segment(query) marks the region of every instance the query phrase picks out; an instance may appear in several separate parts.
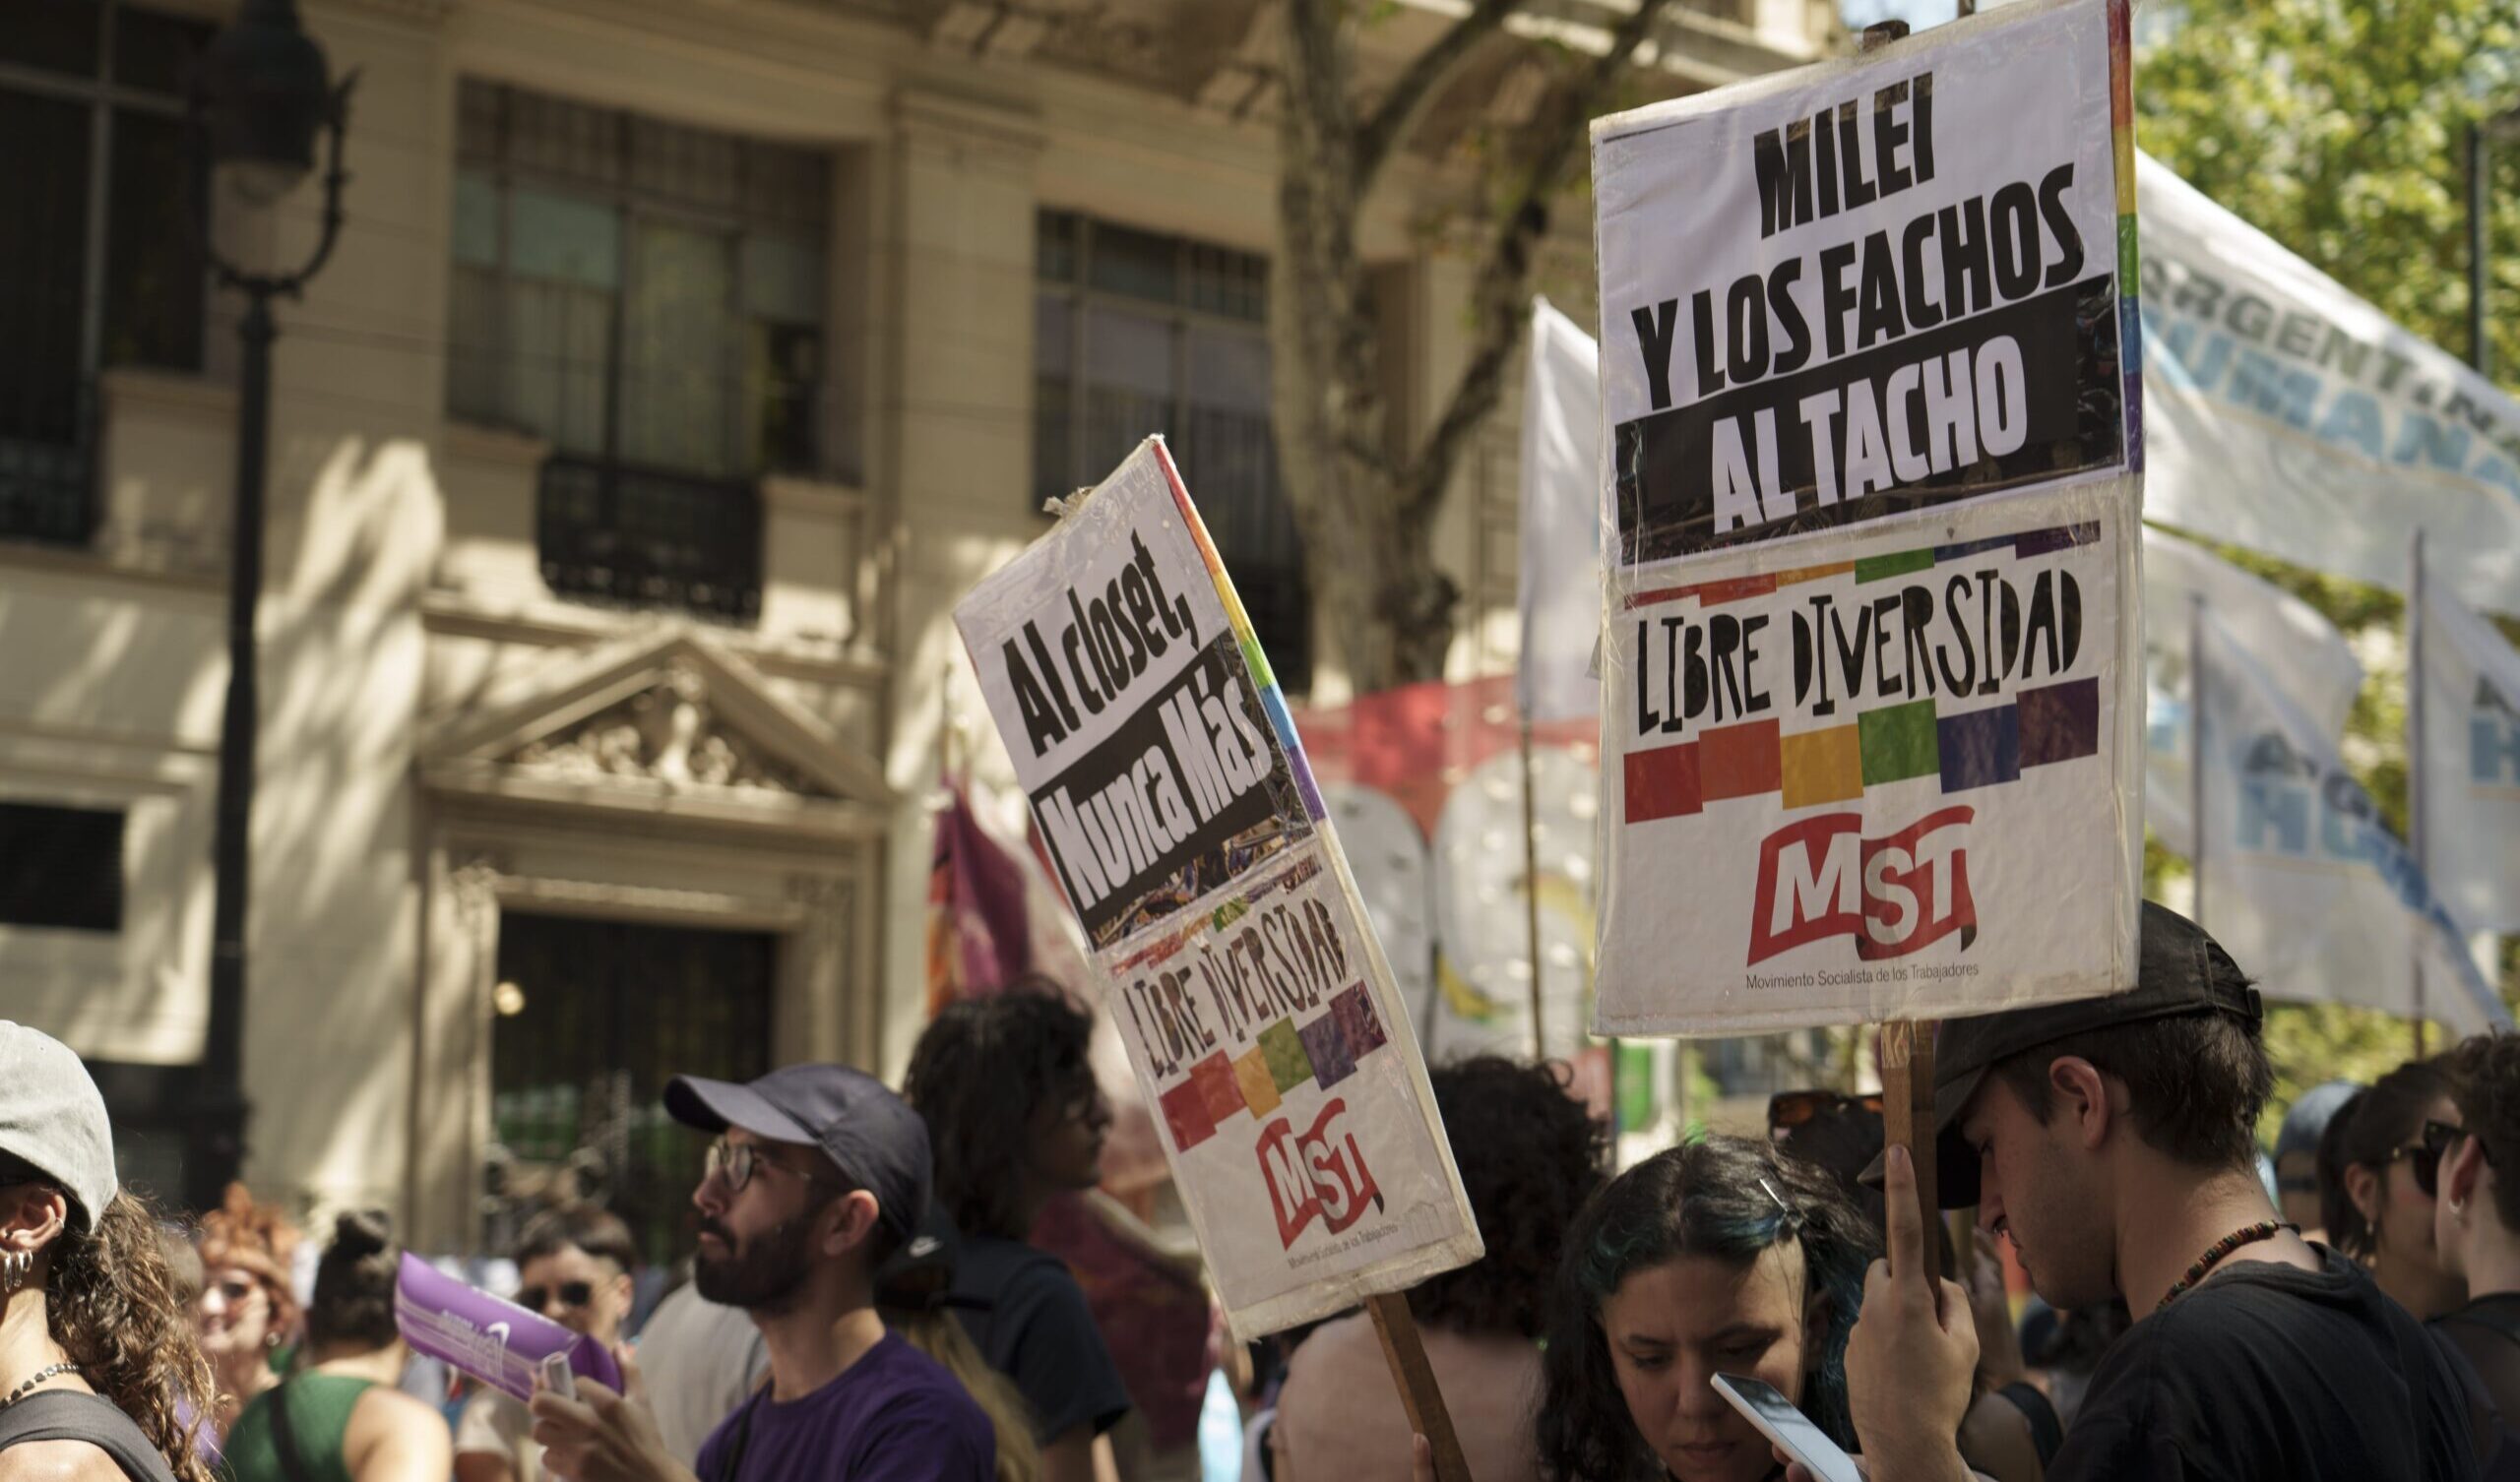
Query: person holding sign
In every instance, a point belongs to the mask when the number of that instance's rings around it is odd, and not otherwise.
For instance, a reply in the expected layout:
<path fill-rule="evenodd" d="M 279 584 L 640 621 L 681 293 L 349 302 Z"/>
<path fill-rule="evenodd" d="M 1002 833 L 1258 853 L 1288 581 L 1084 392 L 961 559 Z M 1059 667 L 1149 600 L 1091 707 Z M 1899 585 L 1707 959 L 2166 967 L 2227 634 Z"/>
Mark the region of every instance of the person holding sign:
<path fill-rule="evenodd" d="M 2258 997 L 2232 957 L 2192 922 L 2149 901 L 2143 908 L 2138 982 L 2123 994 L 1945 1021 L 1936 1037 L 1935 1117 L 1941 1205 L 1978 1205 L 1983 1229 L 2011 1237 L 2040 1296 L 2061 1311 L 2123 1294 L 2138 1320 L 2103 1360 L 2048 1476 L 2053 1482 L 2198 1477 L 2293 1482 L 2406 1482 L 2476 1477 L 2463 1381 L 2450 1358 L 2350 1260 L 2304 1242 L 2279 1219 L 2255 1170 L 2254 1125 L 2271 1086 Z M 1953 1439 L 1968 1401 L 1977 1341 L 1963 1294 L 1948 1281 L 1929 1288 L 1913 1164 L 1902 1146 L 1885 1157 L 1890 1260 L 1872 1267 L 1846 1362 L 1853 1424 L 1876 1482 L 1943 1482 L 1968 1476 Z"/>
<path fill-rule="evenodd" d="M 991 1482 L 996 1456 L 991 1423 L 951 1373 L 885 1328 L 874 1304 L 874 1274 L 887 1256 L 913 1238 L 929 1198 L 928 1139 L 916 1115 L 874 1079 L 841 1066 L 787 1066 L 744 1085 L 680 1076 L 665 1088 L 664 1107 L 677 1122 L 719 1135 L 692 1202 L 701 1215 L 694 1280 L 704 1298 L 747 1310 L 764 1335 L 772 1380 L 713 1432 L 690 1470 L 673 1458 L 637 1392 L 636 1366 L 623 1366 L 630 1397 L 580 1377 L 575 1399 L 545 1389 L 531 1402 L 546 1471 L 576 1482 Z"/>
<path fill-rule="evenodd" d="M 1827 1172 L 1754 1142 L 1718 1135 L 1669 1149 L 1623 1173 L 1589 1203 L 1568 1232 L 1552 1297 L 1538 1428 L 1543 1474 L 1588 1482 L 1619 1482 L 1665 1474 L 1678 1482 L 1760 1482 L 1775 1469 L 1768 1443 L 1710 1384 L 1717 1372 L 1754 1378 L 1776 1389 L 1841 1447 L 1853 1448 L 1844 1353 L 1864 1291 L 1862 1272 L 1878 1246 L 1859 1212 Z M 1946 1447 L 1960 1420 L 1956 1411 L 1942 1435 Z"/>

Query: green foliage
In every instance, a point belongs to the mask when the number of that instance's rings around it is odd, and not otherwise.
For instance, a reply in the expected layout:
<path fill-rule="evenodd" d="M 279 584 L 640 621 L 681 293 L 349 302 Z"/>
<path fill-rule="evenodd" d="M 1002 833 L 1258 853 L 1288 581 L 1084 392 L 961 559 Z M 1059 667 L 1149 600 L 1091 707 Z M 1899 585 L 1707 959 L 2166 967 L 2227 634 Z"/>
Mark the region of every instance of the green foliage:
<path fill-rule="evenodd" d="M 2203 191 L 2425 338 L 2464 357 L 2467 352 L 2465 136 L 2470 122 L 2520 105 L 2520 0 L 2185 0 L 2164 39 L 2141 50 L 2136 63 L 2138 142 Z M 2494 362 L 2503 385 L 2520 389 L 2520 144 L 2503 144 L 2494 164 L 2488 247 Z"/>

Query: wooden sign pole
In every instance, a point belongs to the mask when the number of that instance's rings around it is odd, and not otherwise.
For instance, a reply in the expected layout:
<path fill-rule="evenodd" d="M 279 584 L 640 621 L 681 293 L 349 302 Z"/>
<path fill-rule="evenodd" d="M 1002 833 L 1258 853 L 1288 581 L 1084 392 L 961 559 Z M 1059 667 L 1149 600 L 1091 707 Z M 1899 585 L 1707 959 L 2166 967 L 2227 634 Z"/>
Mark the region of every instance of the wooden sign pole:
<path fill-rule="evenodd" d="M 1429 1440 L 1437 1482 L 1472 1482 L 1471 1472 L 1404 1293 L 1367 1295 L 1362 1301 L 1372 1320 L 1413 1430 Z"/>
<path fill-rule="evenodd" d="M 1896 1019 L 1883 1025 L 1880 1040 L 1884 1089 L 1883 1104 L 1887 1143 L 1908 1147 L 1914 1169 L 1922 1229 L 1931 1231 L 1939 1220 L 1934 1095 L 1933 1039 L 1931 1025 Z"/>

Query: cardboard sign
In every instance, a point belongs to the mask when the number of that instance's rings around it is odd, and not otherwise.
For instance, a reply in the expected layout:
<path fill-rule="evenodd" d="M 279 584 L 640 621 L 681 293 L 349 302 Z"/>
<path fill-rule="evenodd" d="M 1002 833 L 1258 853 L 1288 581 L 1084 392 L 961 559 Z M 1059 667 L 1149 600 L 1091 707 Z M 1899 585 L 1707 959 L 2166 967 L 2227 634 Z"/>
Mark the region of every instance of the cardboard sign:
<path fill-rule="evenodd" d="M 2133 188 L 2121 0 L 2018 7 L 1836 66 L 1799 71 L 1600 120 L 1594 126 L 1605 431 L 1614 488 L 1616 568 L 1871 524 L 1906 512 L 2126 472 L 2136 456 Z"/>
<path fill-rule="evenodd" d="M 2069 0 L 2010 9 L 1864 56 L 1596 122 L 1606 516 L 1603 638 L 1606 880 L 1596 1031 L 1711 1034 L 1964 1013 L 2110 992 L 2132 983 L 2140 874 L 2143 678 L 2138 567 L 2141 445 L 2123 3 Z"/>
<path fill-rule="evenodd" d="M 1050 534 L 973 589 L 954 614 L 1058 878 L 1087 932 L 1108 1008 L 1164 1133 L 1167 1159 L 1235 1332 L 1249 1337 L 1351 1308 L 1362 1292 L 1396 1290 L 1478 1258 L 1482 1249 L 1432 1103 L 1417 1044 L 1271 672 L 1162 441 L 1150 439 Z"/>

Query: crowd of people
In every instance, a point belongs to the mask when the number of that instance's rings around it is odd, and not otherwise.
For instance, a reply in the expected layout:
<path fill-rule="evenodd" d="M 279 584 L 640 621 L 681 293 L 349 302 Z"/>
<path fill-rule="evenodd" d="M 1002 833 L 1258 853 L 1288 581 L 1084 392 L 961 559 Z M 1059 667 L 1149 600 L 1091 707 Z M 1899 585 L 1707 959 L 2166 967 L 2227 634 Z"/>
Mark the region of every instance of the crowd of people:
<path fill-rule="evenodd" d="M 1564 1068 L 1482 1058 L 1432 1068 L 1431 1086 L 1487 1254 L 1408 1294 L 1472 1473 L 1480 1482 L 1811 1482 L 1716 1389 L 1718 1374 L 1762 1382 L 1882 1482 L 2075 1482 L 2105 1478 L 2461 1479 L 2520 1476 L 2520 1035 L 2482 1035 L 2361 1085 L 2323 1084 L 2296 1099 L 2267 1157 L 2255 1133 L 2273 1086 L 2258 997 L 2239 965 L 2192 922 L 2148 904 L 2136 986 L 2117 996 L 1949 1020 L 1936 1033 L 1933 1204 L 1976 1210 L 1976 1231 L 1925 1218 L 1909 1150 L 1884 1143 L 1880 1099 L 1814 1090 L 1775 1098 L 1766 1137 L 1699 1136 L 1613 1174 L 1607 1129 L 1571 1093 Z M 619 1353 L 622 1389 L 580 1379 L 571 1392 L 455 1394 L 406 1348 L 393 1317 L 398 1246 L 380 1214 L 342 1214 L 307 1282 L 296 1229 L 239 1189 L 190 1228 L 166 1224 L 117 1181 L 105 1106 L 76 1055 L 34 1029 L 0 1023 L 0 1482 L 1112 1482 L 1129 1390 L 1074 1271 L 1031 1237 L 1052 1201 L 1095 1186 L 1109 1113 L 1087 1061 L 1090 1019 L 1048 984 L 949 1006 L 921 1036 L 900 1092 L 837 1065 L 789 1065 L 744 1084 L 683 1076 L 666 1086 L 664 1110 L 709 1142 L 686 1279 L 643 1314 L 639 1249 L 623 1221 L 595 1207 L 557 1206 L 528 1226 L 512 1255 L 519 1301 Z M 1248 1419 L 1245 1474 L 1283 1482 L 1432 1476 L 1431 1450 L 1405 1414 L 1373 1324 L 1355 1313 L 1230 1354 Z M 2018 1315 L 1994 1249 L 2007 1243 L 2035 1295 Z"/>

